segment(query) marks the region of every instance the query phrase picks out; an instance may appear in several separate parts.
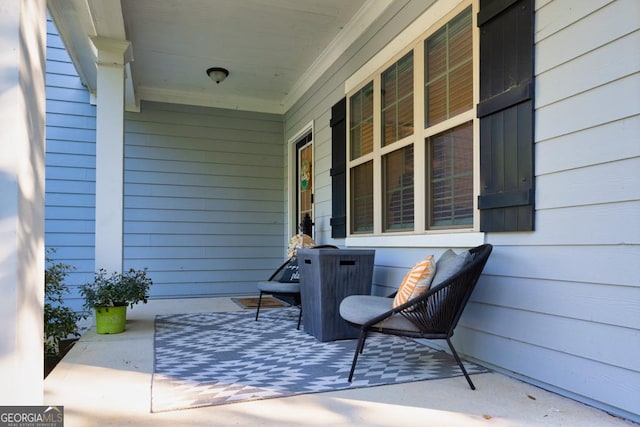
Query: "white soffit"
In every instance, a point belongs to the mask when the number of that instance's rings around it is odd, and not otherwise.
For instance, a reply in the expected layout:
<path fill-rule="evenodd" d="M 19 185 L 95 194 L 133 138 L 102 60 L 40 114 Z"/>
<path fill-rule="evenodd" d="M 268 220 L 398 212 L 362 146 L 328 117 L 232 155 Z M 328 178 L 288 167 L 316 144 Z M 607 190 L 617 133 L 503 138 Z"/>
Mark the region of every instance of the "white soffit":
<path fill-rule="evenodd" d="M 358 12 L 338 36 L 309 67 L 298 82 L 294 85 L 293 89 L 285 99 L 284 108 L 286 112 L 330 67 L 349 46 L 354 43 L 357 39 L 391 4 L 394 0 L 369 0 Z"/>
<path fill-rule="evenodd" d="M 359 0 L 353 3 L 274 0 L 244 0 L 231 3 L 218 3 L 214 0 L 198 0 L 176 3 L 172 0 L 48 0 L 49 10 L 82 81 L 94 98 L 96 94 L 96 54 L 89 38 L 97 36 L 131 41 L 135 62 L 125 64 L 127 110 L 139 110 L 139 100 L 145 100 L 284 114 L 317 81 L 358 37 L 392 4 L 394 0 Z M 309 41 L 285 39 L 290 49 L 305 52 L 304 58 L 316 59 L 311 63 L 300 62 L 301 56 L 292 56 L 286 46 L 276 45 L 259 37 L 261 33 L 277 36 L 278 28 L 301 33 L 316 40 L 312 51 L 308 46 Z M 203 71 L 210 66 L 222 66 L 230 69 L 230 78 L 218 86 L 212 84 Z M 226 46 L 222 56 L 212 55 L 200 37 L 212 31 L 212 43 L 240 43 L 244 50 Z M 258 27 L 248 35 L 218 17 L 224 10 L 238 23 L 259 22 Z M 258 12 L 271 6 L 275 8 L 269 26 L 259 27 L 264 20 Z M 261 54 L 247 55 L 247 43 Z M 211 20 L 198 16 L 204 14 L 223 27 L 218 29 Z M 278 15 L 282 19 L 279 26 L 272 26 Z M 326 46 L 316 41 L 329 40 Z M 335 37 L 327 38 L 333 31 L 337 31 Z M 225 31 L 222 38 L 215 31 Z M 314 51 L 320 52 L 317 56 L 309 53 Z M 194 30 L 207 30 L 199 34 Z M 262 59 L 272 61 L 263 64 Z M 346 16 L 338 12 L 346 11 Z"/>

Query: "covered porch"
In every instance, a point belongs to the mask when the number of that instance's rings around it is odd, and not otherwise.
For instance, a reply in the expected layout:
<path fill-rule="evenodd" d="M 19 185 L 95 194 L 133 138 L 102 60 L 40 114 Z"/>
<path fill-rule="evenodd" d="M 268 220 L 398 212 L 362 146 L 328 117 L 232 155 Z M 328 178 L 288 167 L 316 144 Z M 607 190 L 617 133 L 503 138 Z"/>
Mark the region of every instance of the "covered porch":
<path fill-rule="evenodd" d="M 127 0 L 21 0 L 0 11 L 7 65 L 0 98 L 5 144 L 1 144 L 0 282 L 4 291 L 0 369 L 6 385 L 1 391 L 5 404 L 60 404 L 66 407 L 68 425 L 374 424 L 466 425 L 490 422 L 505 425 L 601 425 L 627 423 L 606 413 L 640 422 L 640 321 L 640 225 L 637 214 L 640 203 L 640 97 L 640 64 L 637 54 L 640 37 L 639 4 L 633 0 L 551 0 L 485 1 L 477 0 L 261 1 L 232 2 L 205 0 L 188 2 Z M 372 293 L 385 296 L 395 289 L 411 264 L 425 255 L 490 243 L 496 248 L 455 334 L 456 345 L 464 357 L 496 371 L 474 376 L 479 391 L 471 392 L 461 378 L 293 397 L 161 414 L 149 413 L 153 350 L 153 319 L 157 314 L 237 310 L 228 297 L 255 293 L 255 282 L 264 279 L 283 259 L 287 240 L 297 229 L 301 175 L 295 163 L 298 144 L 312 138 L 312 168 L 314 237 L 318 243 L 377 250 Z M 58 259 L 74 266 L 68 304 L 80 308 L 79 286 L 92 278 L 96 269 L 149 268 L 154 280 L 151 302 L 132 311 L 127 334 L 99 338 L 90 331 L 42 385 L 42 273 L 46 248 L 58 248 Z M 471 96 L 467 110 L 427 127 L 426 56 L 431 42 L 456 22 L 467 28 L 469 84 L 459 86 Z M 512 86 L 508 78 L 498 100 L 518 102 L 510 107 L 482 102 L 482 68 L 493 60 L 482 55 L 495 49 L 480 48 L 482 26 L 496 18 L 505 29 L 520 9 L 531 24 L 523 33 L 530 51 L 526 76 Z M 461 209 L 449 209 L 444 226 L 431 216 L 443 198 L 435 197 L 435 173 L 445 164 L 430 154 L 461 126 L 466 129 L 465 176 L 472 178 Z M 414 94 L 406 109 L 414 120 L 413 132 L 382 147 L 382 78 L 398 67 L 410 75 Z M 375 153 L 353 160 L 348 157 L 347 128 L 334 134 L 334 106 L 345 105 L 341 121 L 363 131 L 375 127 Z M 527 103 L 524 120 L 504 120 L 511 132 L 522 124 L 526 150 L 498 132 L 481 135 L 480 115 L 514 110 Z M 526 175 L 507 174 L 528 188 L 483 199 L 482 177 L 517 163 Z M 482 223 L 489 210 L 518 212 L 526 212 L 524 225 Z M 526 161 L 481 162 L 481 153 L 503 143 L 506 152 L 522 152 Z M 372 84 L 372 121 L 349 113 Z M 230 77 L 218 85 L 204 73 L 211 66 L 229 67 Z M 347 156 L 343 182 L 334 183 L 335 153 Z M 279 13 L 267 38 L 265 3 Z M 381 164 L 399 164 L 389 182 L 382 182 Z M 402 190 L 406 204 L 398 211 L 388 188 Z M 356 215 L 356 195 L 373 200 L 362 215 Z M 366 177 L 362 189 L 346 185 L 359 172 Z M 116 358 L 100 354 L 106 343 L 117 345 Z M 288 13 L 303 4 L 309 8 L 296 20 Z M 400 113 L 388 125 L 401 137 Z M 214 53 L 222 45 L 236 57 Z M 335 6 L 323 19 L 322 7 Z M 412 67 L 402 60 L 415 54 Z M 240 28 L 237 17 L 249 18 Z"/>
<path fill-rule="evenodd" d="M 472 375 L 478 390 L 472 391 L 462 377 L 303 395 L 159 413 L 150 413 L 151 379 L 153 368 L 153 337 L 155 316 L 161 314 L 243 310 L 228 297 L 152 300 L 146 305 L 138 305 L 129 313 L 126 333 L 114 335 L 96 335 L 94 329 L 87 331 L 66 357 L 44 381 L 44 404 L 64 404 L 66 426 L 208 426 L 216 425 L 255 426 L 259 425 L 288 426 L 388 426 L 393 425 L 414 426 L 515 426 L 552 425 L 612 427 L 631 426 L 630 422 L 612 416 L 604 412 L 495 372 Z"/>

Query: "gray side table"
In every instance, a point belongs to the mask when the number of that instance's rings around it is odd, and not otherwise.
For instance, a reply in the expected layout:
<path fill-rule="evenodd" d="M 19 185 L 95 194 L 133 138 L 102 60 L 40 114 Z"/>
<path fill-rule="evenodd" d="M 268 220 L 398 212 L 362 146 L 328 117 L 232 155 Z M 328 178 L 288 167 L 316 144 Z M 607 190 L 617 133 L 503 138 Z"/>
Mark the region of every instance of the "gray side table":
<path fill-rule="evenodd" d="M 300 272 L 301 296 L 304 330 L 321 341 L 329 341 L 343 339 L 351 339 L 359 337 L 359 329 L 352 326 L 342 319 L 339 313 L 339 305 L 344 298 L 350 295 L 370 295 L 371 291 L 375 250 L 327 249 L 299 249 L 297 253 Z"/>

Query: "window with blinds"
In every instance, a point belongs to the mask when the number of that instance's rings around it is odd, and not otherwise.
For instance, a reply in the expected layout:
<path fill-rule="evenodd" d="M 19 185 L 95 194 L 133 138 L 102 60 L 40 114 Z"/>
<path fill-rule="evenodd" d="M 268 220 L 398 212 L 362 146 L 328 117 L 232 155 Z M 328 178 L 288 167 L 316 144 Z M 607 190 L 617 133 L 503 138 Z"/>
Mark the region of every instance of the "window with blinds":
<path fill-rule="evenodd" d="M 413 51 L 411 51 L 381 74 L 381 82 L 382 122 L 383 127 L 382 136 L 382 147 L 413 134 L 414 128 L 413 111 L 413 82 L 414 78 L 413 63 Z"/>
<path fill-rule="evenodd" d="M 456 7 L 447 18 L 426 32 L 365 80 L 347 96 L 349 150 L 349 235 L 367 234 L 422 233 L 434 230 L 474 228 L 474 170 L 474 130 L 477 122 L 474 103 L 474 54 L 473 41 L 478 35 L 473 26 L 472 6 L 468 3 Z M 413 87 L 423 88 L 416 92 Z"/>
<path fill-rule="evenodd" d="M 350 98 L 350 121 L 350 159 L 353 160 L 372 152 L 373 148 L 373 82 L 370 82 Z"/>
<path fill-rule="evenodd" d="M 473 108 L 473 69 L 472 24 L 471 8 L 469 7 L 454 18 L 424 41 L 425 57 L 425 127 L 427 128 Z M 426 208 L 428 228 L 449 228 L 473 225 L 473 130 L 472 121 L 430 137 L 426 138 L 428 178 L 427 187 L 430 192 Z"/>
<path fill-rule="evenodd" d="M 471 225 L 473 221 L 473 131 L 472 122 L 468 122 L 455 128 L 427 138 L 427 159 L 426 163 L 430 165 L 430 175 L 428 185 L 431 203 L 428 211 L 429 217 L 427 222 L 431 228 Z"/>
<path fill-rule="evenodd" d="M 355 234 L 364 233 L 372 233 L 374 223 L 373 190 L 373 162 L 369 161 L 358 166 L 351 168 L 350 183 L 350 205 L 351 209 L 350 216 L 351 220 L 350 225 L 351 232 Z"/>
<path fill-rule="evenodd" d="M 409 145 L 405 147 L 383 156 L 383 183 L 384 205 L 385 209 L 384 214 L 384 224 L 383 231 L 398 231 L 413 230 L 414 226 L 414 152 L 413 145 Z"/>
<path fill-rule="evenodd" d="M 472 40 L 472 23 L 471 8 L 469 7 L 449 22 L 425 41 L 424 45 L 425 55 L 425 128 L 434 125 L 472 108 L 473 104 L 473 63 Z"/>

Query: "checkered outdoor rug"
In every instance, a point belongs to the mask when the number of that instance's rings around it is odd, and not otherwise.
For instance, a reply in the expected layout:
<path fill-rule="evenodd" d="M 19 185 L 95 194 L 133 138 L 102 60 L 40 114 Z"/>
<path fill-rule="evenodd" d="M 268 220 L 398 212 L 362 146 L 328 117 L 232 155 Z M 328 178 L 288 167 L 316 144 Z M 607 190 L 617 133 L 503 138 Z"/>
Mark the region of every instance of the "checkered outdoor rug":
<path fill-rule="evenodd" d="M 220 313 L 204 313 L 157 316 L 155 323 L 154 354 L 154 371 L 152 381 L 151 412 L 158 412 L 304 394 L 449 377 L 463 375 L 453 358 L 445 352 L 433 350 L 412 340 L 373 333 L 369 335 L 365 349 L 358 362 L 353 383 L 347 381 L 348 374 L 357 340 L 321 342 L 302 330 L 296 330 L 298 311 L 295 307 L 262 311 L 258 322 L 254 321 L 255 313 L 247 311 Z M 486 370 L 469 363 L 464 364 L 471 375 Z"/>

